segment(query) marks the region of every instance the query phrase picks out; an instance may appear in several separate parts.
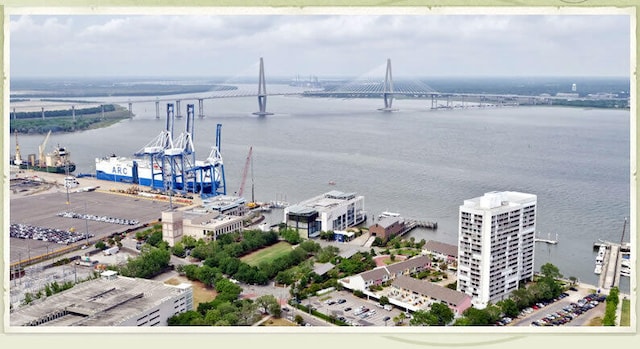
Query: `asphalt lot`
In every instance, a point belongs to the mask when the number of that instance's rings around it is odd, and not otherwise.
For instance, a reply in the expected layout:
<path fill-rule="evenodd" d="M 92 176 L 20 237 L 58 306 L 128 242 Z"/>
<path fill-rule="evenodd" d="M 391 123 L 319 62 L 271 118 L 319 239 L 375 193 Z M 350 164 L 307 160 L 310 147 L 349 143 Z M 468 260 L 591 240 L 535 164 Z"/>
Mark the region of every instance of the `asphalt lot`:
<path fill-rule="evenodd" d="M 531 313 L 524 317 L 519 318 L 513 321 L 510 325 L 513 326 L 530 326 L 535 321 L 540 320 L 546 316 L 560 311 L 565 307 L 572 303 L 575 303 L 582 298 L 590 293 L 588 289 L 580 287 L 578 291 L 567 291 L 569 296 L 552 303 Z M 604 315 L 605 307 L 604 302 L 585 312 L 562 326 L 582 326 L 589 322 L 591 319 L 597 316 L 603 317 Z"/>
<path fill-rule="evenodd" d="M 10 224 L 17 223 L 40 227 L 44 227 L 65 230 L 73 229 L 79 232 L 88 232 L 94 235 L 88 242 L 91 244 L 100 239 L 113 234 L 139 228 L 146 224 L 160 220 L 161 212 L 169 209 L 169 203 L 151 200 L 145 198 L 98 191 L 88 192 L 75 192 L 69 194 L 69 204 L 67 204 L 66 190 L 59 189 L 56 191 L 30 196 L 11 198 L 10 203 Z M 11 263 L 55 251 L 67 247 L 67 245 L 30 239 L 10 238 L 10 259 Z M 56 214 L 66 211 L 99 216 L 104 216 L 136 220 L 140 222 L 135 225 L 127 225 L 74 218 L 60 217 Z M 79 246 L 84 244 L 88 241 L 80 241 L 71 245 Z"/>
<path fill-rule="evenodd" d="M 394 326 L 392 319 L 403 311 L 399 309 L 395 308 L 389 311 L 377 306 L 380 303 L 374 299 L 369 300 L 359 298 L 346 291 L 333 291 L 323 295 L 311 297 L 301 303 L 306 306 L 310 304 L 318 311 L 329 316 L 334 315 L 336 318 L 343 317 L 354 326 Z M 364 307 L 370 309 L 371 315 L 363 318 L 359 315 L 355 315 L 355 310 L 360 307 Z M 344 303 L 327 304 L 326 302 L 331 300 L 336 301 L 340 299 L 346 299 Z M 389 320 L 384 321 L 384 317 L 389 317 Z"/>

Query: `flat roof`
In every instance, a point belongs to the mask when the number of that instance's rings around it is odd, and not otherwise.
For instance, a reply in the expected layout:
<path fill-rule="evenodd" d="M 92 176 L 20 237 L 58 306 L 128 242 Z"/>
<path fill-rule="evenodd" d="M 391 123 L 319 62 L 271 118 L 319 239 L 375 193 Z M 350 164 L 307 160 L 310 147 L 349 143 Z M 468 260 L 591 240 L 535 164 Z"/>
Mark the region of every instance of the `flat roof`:
<path fill-rule="evenodd" d="M 535 202 L 537 199 L 537 195 L 512 191 L 492 191 L 484 194 L 483 196 L 465 200 L 462 207 L 481 210 L 495 210 L 500 208 L 517 206 Z"/>
<path fill-rule="evenodd" d="M 384 229 L 388 228 L 394 224 L 400 221 L 402 219 L 399 217 L 383 216 L 385 217 L 381 217 L 376 224 L 383 227 Z"/>
<path fill-rule="evenodd" d="M 356 198 L 356 193 L 346 193 L 335 190 L 329 192 L 319 195 L 301 202 L 297 206 L 309 208 L 313 208 L 320 211 L 323 211 L 342 204 L 346 201 Z"/>
<path fill-rule="evenodd" d="M 303 215 L 307 215 L 312 214 L 317 212 L 315 209 L 310 207 L 298 205 L 293 205 L 295 206 L 290 206 L 288 209 L 288 213 L 292 214 Z"/>
<path fill-rule="evenodd" d="M 10 326 L 21 326 L 59 312 L 67 312 L 67 314 L 42 324 L 39 326 L 117 326 L 126 320 L 143 313 L 184 292 L 185 286 L 176 287 L 156 281 L 118 276 L 112 279 L 101 278 L 81 283 L 70 289 L 17 309 L 10 314 Z"/>

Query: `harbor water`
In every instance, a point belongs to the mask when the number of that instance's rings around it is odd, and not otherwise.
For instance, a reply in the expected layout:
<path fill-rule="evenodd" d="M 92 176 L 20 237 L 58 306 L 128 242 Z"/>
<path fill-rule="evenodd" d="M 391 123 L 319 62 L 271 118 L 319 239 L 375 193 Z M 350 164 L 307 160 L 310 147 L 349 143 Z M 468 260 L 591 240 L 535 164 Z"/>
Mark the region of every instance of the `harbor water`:
<path fill-rule="evenodd" d="M 380 112 L 382 101 L 378 99 L 329 99 L 294 96 L 273 96 L 268 99 L 267 110 L 275 114 L 265 117 L 251 115 L 258 109 L 256 97 L 209 99 L 204 101 L 204 118 L 195 120 L 195 145 L 198 159 L 205 158 L 215 141 L 216 124 L 222 124 L 222 146 L 228 193 L 238 192 L 249 147 L 253 147 L 253 171 L 246 178 L 245 195 L 250 201 L 252 183 L 256 201 L 284 201 L 295 203 L 330 190 L 338 190 L 363 195 L 370 220 L 383 211 L 398 212 L 405 217 L 438 222 L 438 230 L 416 229 L 407 236 L 417 239 L 435 240 L 456 245 L 458 208 L 464 201 L 491 191 L 518 191 L 536 194 L 538 199 L 537 230 L 541 237 L 559 237 L 556 245 L 537 243 L 535 259 L 536 269 L 546 262 L 554 263 L 565 277 L 575 276 L 585 283 L 597 284 L 598 277 L 594 272 L 595 254 L 592 246 L 598 239 L 619 242 L 622 236 L 624 219 L 630 217 L 630 112 L 625 110 L 568 108 L 548 106 L 475 108 L 431 110 L 431 100 L 395 100 L 396 112 Z M 135 117 L 106 128 L 67 134 L 52 134 L 47 148 L 59 144 L 68 148 L 77 166 L 76 173 L 95 173 L 95 158 L 112 155 L 130 156 L 156 137 L 165 126 L 166 104 L 161 106 L 160 119 L 156 119 L 155 102 L 132 104 Z M 22 156 L 36 152 L 45 135 L 21 135 L 19 139 Z M 184 130 L 185 120 L 176 120 L 174 131 L 176 135 Z M 629 278 L 623 277 L 620 285 L 624 293 L 629 291 Z M 182 115 L 186 114 L 186 103 L 197 104 L 197 100 L 181 100 Z M 8 141 L 12 155 L 15 151 L 14 138 Z M 627 224 L 624 240 L 629 242 L 630 230 Z M 282 219 L 274 214 L 270 219 Z"/>

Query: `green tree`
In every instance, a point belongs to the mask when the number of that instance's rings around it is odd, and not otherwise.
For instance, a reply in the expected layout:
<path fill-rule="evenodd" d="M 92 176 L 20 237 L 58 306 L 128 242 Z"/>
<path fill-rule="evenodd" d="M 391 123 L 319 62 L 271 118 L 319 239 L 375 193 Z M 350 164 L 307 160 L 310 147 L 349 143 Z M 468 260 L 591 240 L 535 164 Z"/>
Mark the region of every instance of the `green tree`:
<path fill-rule="evenodd" d="M 103 250 L 107 248 L 107 246 L 104 241 L 101 240 L 99 241 L 95 244 L 95 248 L 101 250 Z"/>
<path fill-rule="evenodd" d="M 557 279 L 562 277 L 562 274 L 560 274 L 559 269 L 554 265 L 550 263 L 545 263 L 547 264 L 542 265 L 540 271 L 541 269 L 541 274 L 548 278 Z"/>
<path fill-rule="evenodd" d="M 280 318 L 282 313 L 282 310 L 279 304 L 277 303 L 273 304 L 270 304 L 268 310 L 271 315 L 277 318 Z"/>
<path fill-rule="evenodd" d="M 179 242 L 175 244 L 171 249 L 172 254 L 178 257 L 185 257 L 186 253 L 186 251 L 184 245 L 181 243 Z"/>
<path fill-rule="evenodd" d="M 269 311 L 269 307 L 273 304 L 278 305 L 278 302 L 274 295 L 264 295 L 259 297 L 255 300 L 255 304 L 257 305 L 258 310 L 264 314 L 268 313 Z"/>
<path fill-rule="evenodd" d="M 23 304 L 27 305 L 31 303 L 33 301 L 33 297 L 31 293 L 30 292 L 26 292 L 24 295 L 24 297 Z"/>
<path fill-rule="evenodd" d="M 422 310 L 417 310 L 412 314 L 412 318 L 410 319 L 409 324 L 413 326 L 432 326 L 437 324 L 437 319 L 435 315 L 428 311 Z"/>
<path fill-rule="evenodd" d="M 439 326 L 445 325 L 451 322 L 455 316 L 453 312 L 447 305 L 440 303 L 435 303 L 431 305 L 430 312 L 436 319 L 436 323 L 430 325 L 441 325 Z"/>
<path fill-rule="evenodd" d="M 513 318 L 517 317 L 520 311 L 515 301 L 510 298 L 508 298 L 497 303 L 497 304 L 501 309 L 503 313 L 504 314 L 509 317 Z"/>
<path fill-rule="evenodd" d="M 197 243 L 196 239 L 194 237 L 187 235 L 183 235 L 182 240 L 181 238 L 180 243 L 187 249 L 193 249 L 195 246 L 196 248 Z"/>
<path fill-rule="evenodd" d="M 202 315 L 199 312 L 191 310 L 192 311 L 187 311 L 173 316 L 168 319 L 168 326 L 188 326 L 193 325 L 193 322 L 197 319 L 203 319 Z"/>
<path fill-rule="evenodd" d="M 297 314 L 296 316 L 295 314 L 294 320 L 297 324 L 301 325 L 304 321 L 303 317 L 301 315 Z"/>
<path fill-rule="evenodd" d="M 390 304 L 389 301 L 388 297 L 386 296 L 381 296 L 379 302 L 381 305 L 385 305 Z"/>
<path fill-rule="evenodd" d="M 162 232 L 161 230 L 159 231 L 154 231 L 148 238 L 146 242 L 147 242 L 149 245 L 158 247 L 157 246 L 162 240 Z"/>

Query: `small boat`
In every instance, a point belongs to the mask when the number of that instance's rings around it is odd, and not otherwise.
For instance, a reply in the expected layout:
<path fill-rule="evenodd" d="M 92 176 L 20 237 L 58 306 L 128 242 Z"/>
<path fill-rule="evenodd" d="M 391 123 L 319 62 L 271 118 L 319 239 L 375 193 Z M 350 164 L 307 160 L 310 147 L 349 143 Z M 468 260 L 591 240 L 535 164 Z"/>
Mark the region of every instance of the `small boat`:
<path fill-rule="evenodd" d="M 329 185 L 335 185 L 336 183 L 336 182 L 331 180 L 331 181 L 328 182 Z"/>
<path fill-rule="evenodd" d="M 602 266 L 601 264 L 597 264 L 595 267 L 594 273 L 599 275 L 600 273 L 601 275 L 602 270 Z"/>
<path fill-rule="evenodd" d="M 630 277 L 631 273 L 631 272 L 629 268 L 621 268 L 620 273 L 621 277 L 622 276 Z"/>

